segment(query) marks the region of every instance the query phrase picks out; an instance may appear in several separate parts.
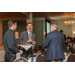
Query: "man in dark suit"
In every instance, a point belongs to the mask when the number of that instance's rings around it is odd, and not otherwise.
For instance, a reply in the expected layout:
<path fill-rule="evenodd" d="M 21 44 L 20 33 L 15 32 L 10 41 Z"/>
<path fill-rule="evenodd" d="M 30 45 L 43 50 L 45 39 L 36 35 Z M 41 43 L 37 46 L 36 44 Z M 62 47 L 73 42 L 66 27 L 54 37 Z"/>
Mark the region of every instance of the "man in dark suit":
<path fill-rule="evenodd" d="M 20 36 L 18 40 L 19 44 L 28 44 L 29 43 L 35 45 L 36 43 L 36 38 L 34 33 L 32 32 L 33 26 L 31 22 L 28 22 L 26 27 L 27 29 L 27 31 L 24 31 L 20 33 Z M 28 55 L 32 53 L 32 50 L 30 48 L 27 52 L 24 48 L 23 51 L 22 57 L 24 57 L 28 59 Z"/>
<path fill-rule="evenodd" d="M 17 22 L 12 20 L 10 20 L 9 22 L 8 20 L 8 25 L 9 29 L 8 30 L 5 34 L 3 39 L 3 43 L 5 54 L 5 61 L 8 62 L 13 62 L 16 58 L 16 53 L 20 52 L 21 55 L 23 52 L 22 50 L 19 50 L 19 46 L 17 45 L 17 41 L 14 34 L 15 34 L 14 30 L 15 31 L 17 27 Z"/>
<path fill-rule="evenodd" d="M 65 57 L 64 56 L 63 47 L 65 46 L 65 42 L 64 35 L 58 31 L 57 32 L 58 27 L 57 23 L 53 23 L 53 25 L 52 23 L 50 28 L 51 32 L 47 34 L 47 35 L 46 39 L 44 43 L 44 47 L 47 48 L 46 55 L 46 61 L 52 61 L 52 60 L 56 61 L 61 60 L 62 61 Z"/>

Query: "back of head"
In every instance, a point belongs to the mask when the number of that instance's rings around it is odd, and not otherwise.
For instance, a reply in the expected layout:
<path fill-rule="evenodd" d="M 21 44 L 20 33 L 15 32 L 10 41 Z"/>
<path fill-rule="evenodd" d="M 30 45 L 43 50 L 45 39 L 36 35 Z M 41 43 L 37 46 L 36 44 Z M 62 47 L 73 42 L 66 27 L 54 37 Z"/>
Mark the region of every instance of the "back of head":
<path fill-rule="evenodd" d="M 57 23 L 52 23 L 50 27 L 50 30 L 51 32 L 58 29 L 58 27 Z"/>
<path fill-rule="evenodd" d="M 15 23 L 18 23 L 14 20 L 9 20 L 8 23 L 8 27 L 12 27 L 13 23 L 15 26 Z"/>
<path fill-rule="evenodd" d="M 51 24 L 54 28 L 58 29 L 58 27 L 57 23 L 53 23 Z"/>
<path fill-rule="evenodd" d="M 61 33 L 63 33 L 63 30 L 60 30 Z"/>

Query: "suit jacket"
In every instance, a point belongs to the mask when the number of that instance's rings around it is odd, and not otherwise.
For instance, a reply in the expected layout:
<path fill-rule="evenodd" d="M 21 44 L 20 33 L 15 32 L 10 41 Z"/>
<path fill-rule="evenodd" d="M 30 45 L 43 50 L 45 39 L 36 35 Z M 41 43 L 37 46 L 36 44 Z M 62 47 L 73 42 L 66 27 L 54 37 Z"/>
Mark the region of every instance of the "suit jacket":
<path fill-rule="evenodd" d="M 18 40 L 19 44 L 23 44 L 21 43 L 27 44 L 28 39 L 29 40 L 28 36 L 28 32 L 26 31 L 24 31 L 20 33 L 20 36 Z M 36 41 L 36 38 L 34 33 L 32 33 L 32 40 L 35 41 Z"/>
<path fill-rule="evenodd" d="M 64 59 L 65 57 L 64 56 L 63 47 L 65 46 L 65 42 L 64 35 L 58 31 L 57 30 L 53 30 L 55 31 L 48 33 L 48 34 L 44 43 L 44 47 L 47 48 L 46 55 L 46 60 L 59 59 Z"/>

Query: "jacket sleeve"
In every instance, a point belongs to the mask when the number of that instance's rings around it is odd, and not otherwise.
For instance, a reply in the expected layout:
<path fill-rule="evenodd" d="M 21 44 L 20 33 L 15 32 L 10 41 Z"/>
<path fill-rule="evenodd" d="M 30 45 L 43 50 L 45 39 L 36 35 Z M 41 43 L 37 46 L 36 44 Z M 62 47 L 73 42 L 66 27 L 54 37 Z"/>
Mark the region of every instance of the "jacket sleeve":
<path fill-rule="evenodd" d="M 44 47 L 47 48 L 48 44 L 49 45 L 51 38 L 50 34 L 47 34 L 47 35 L 46 39 L 44 43 Z"/>
<path fill-rule="evenodd" d="M 65 47 L 65 39 L 63 35 L 63 47 Z"/>
<path fill-rule="evenodd" d="M 34 41 L 36 41 L 36 35 L 34 33 Z"/>
<path fill-rule="evenodd" d="M 10 38 L 8 35 L 7 38 L 7 44 L 9 49 L 15 53 L 18 53 L 19 51 L 17 44 L 18 43 L 14 43 L 16 42 L 15 37 L 13 34 L 10 34 Z"/>

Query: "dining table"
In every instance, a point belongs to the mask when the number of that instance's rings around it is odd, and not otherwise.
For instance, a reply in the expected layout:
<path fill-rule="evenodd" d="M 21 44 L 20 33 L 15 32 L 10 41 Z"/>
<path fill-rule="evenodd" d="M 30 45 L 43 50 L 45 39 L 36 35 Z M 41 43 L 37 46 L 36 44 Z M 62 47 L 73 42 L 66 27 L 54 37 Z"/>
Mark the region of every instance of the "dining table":
<path fill-rule="evenodd" d="M 17 45 L 23 48 L 27 51 L 31 48 L 31 52 L 32 51 L 30 55 L 31 55 L 31 62 L 33 62 L 33 49 L 35 46 L 31 44 L 19 44 Z M 29 57 L 28 55 L 28 59 L 29 61 Z"/>

